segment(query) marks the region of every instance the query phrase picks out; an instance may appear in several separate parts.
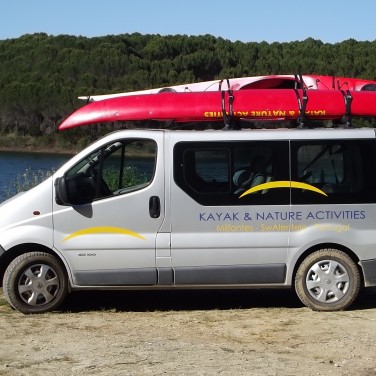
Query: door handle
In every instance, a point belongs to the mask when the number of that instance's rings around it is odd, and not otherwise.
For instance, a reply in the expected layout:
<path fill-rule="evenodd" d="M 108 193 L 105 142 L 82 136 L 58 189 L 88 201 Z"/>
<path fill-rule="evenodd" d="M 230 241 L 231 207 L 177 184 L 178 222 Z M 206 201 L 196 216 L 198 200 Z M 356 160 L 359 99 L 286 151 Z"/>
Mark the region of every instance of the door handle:
<path fill-rule="evenodd" d="M 160 214 L 160 200 L 158 196 L 151 196 L 149 200 L 149 212 L 151 217 L 154 218 L 159 218 Z"/>

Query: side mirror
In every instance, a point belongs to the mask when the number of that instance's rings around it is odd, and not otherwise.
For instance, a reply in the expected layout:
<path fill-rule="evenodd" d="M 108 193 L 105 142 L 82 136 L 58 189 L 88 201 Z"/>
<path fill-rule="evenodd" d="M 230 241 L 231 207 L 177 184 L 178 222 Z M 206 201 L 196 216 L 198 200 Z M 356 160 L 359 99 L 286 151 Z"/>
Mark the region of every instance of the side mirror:
<path fill-rule="evenodd" d="M 55 188 L 55 202 L 59 205 L 67 205 L 71 204 L 69 202 L 67 189 L 65 181 L 65 177 L 64 176 L 56 179 L 54 184 Z"/>
<path fill-rule="evenodd" d="M 56 203 L 60 205 L 81 205 L 91 203 L 95 199 L 96 195 L 96 187 L 95 180 L 91 177 L 86 176 L 83 174 L 78 174 L 68 179 L 64 178 L 66 177 L 57 178 L 55 182 L 55 193 L 56 191 L 55 199 Z"/>

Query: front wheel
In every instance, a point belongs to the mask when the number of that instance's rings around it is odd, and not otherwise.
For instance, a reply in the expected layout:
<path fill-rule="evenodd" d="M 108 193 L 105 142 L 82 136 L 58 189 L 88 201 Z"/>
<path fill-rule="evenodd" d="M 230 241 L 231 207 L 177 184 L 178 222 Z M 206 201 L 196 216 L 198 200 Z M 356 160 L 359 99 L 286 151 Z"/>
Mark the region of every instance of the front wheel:
<path fill-rule="evenodd" d="M 356 264 L 347 254 L 336 249 L 321 249 L 307 256 L 300 265 L 297 271 L 295 279 L 295 289 L 298 296 L 303 303 L 308 307 L 317 311 L 336 311 L 345 309 L 354 302 L 359 292 L 361 283 L 360 274 Z"/>
<path fill-rule="evenodd" d="M 31 252 L 19 256 L 12 261 L 6 270 L 3 281 L 3 291 L 6 299 L 12 307 L 26 314 L 47 312 L 57 309 L 65 298 L 68 290 L 66 274 L 64 268 L 56 257 L 47 253 L 39 252 Z"/>

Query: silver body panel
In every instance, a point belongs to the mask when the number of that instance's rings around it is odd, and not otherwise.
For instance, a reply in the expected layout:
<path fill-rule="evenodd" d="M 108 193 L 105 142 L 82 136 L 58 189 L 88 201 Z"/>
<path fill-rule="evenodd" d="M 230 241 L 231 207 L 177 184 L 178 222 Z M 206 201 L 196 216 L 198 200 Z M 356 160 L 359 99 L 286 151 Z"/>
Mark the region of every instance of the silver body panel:
<path fill-rule="evenodd" d="M 368 262 L 367 271 L 371 277 L 365 276 L 365 285 L 376 285 L 374 266 L 376 258 L 376 203 L 304 204 L 283 203 L 270 205 L 203 205 L 193 198 L 177 184 L 174 177 L 175 161 L 174 151 L 177 144 L 198 142 L 219 143 L 251 141 L 255 143 L 265 141 L 282 142 L 322 140 L 375 140 L 374 129 L 340 129 L 286 130 L 205 131 L 179 131 L 129 130 L 112 133 L 72 158 L 47 181 L 21 196 L 0 206 L 0 247 L 5 253 L 22 244 L 39 244 L 54 251 L 63 261 L 67 269 L 72 288 L 125 288 L 228 287 L 271 286 L 289 287 L 293 282 L 294 270 L 302 255 L 312 248 L 334 246 L 349 250 L 358 259 L 360 264 Z M 54 183 L 86 156 L 100 147 L 116 140 L 152 139 L 158 147 L 154 174 L 150 184 L 134 192 L 103 198 L 84 205 L 61 205 L 56 203 Z M 158 197 L 160 209 L 158 217 L 150 216 L 150 201 L 151 197 Z"/>

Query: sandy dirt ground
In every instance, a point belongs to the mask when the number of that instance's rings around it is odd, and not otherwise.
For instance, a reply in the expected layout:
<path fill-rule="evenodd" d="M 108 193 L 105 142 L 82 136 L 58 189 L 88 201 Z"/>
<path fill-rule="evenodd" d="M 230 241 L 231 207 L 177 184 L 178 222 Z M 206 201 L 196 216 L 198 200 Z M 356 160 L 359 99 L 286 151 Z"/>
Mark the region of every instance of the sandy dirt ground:
<path fill-rule="evenodd" d="M 199 291 L 121 292 L 81 292 L 70 295 L 61 311 L 47 314 L 35 315 L 24 315 L 10 309 L 6 303 L 0 289 L 0 375 L 14 376 L 65 375 L 279 375 L 335 375 L 376 376 L 376 288 L 363 291 L 355 304 L 348 311 L 332 313 L 314 312 L 302 306 L 293 292 L 285 290 Z"/>

